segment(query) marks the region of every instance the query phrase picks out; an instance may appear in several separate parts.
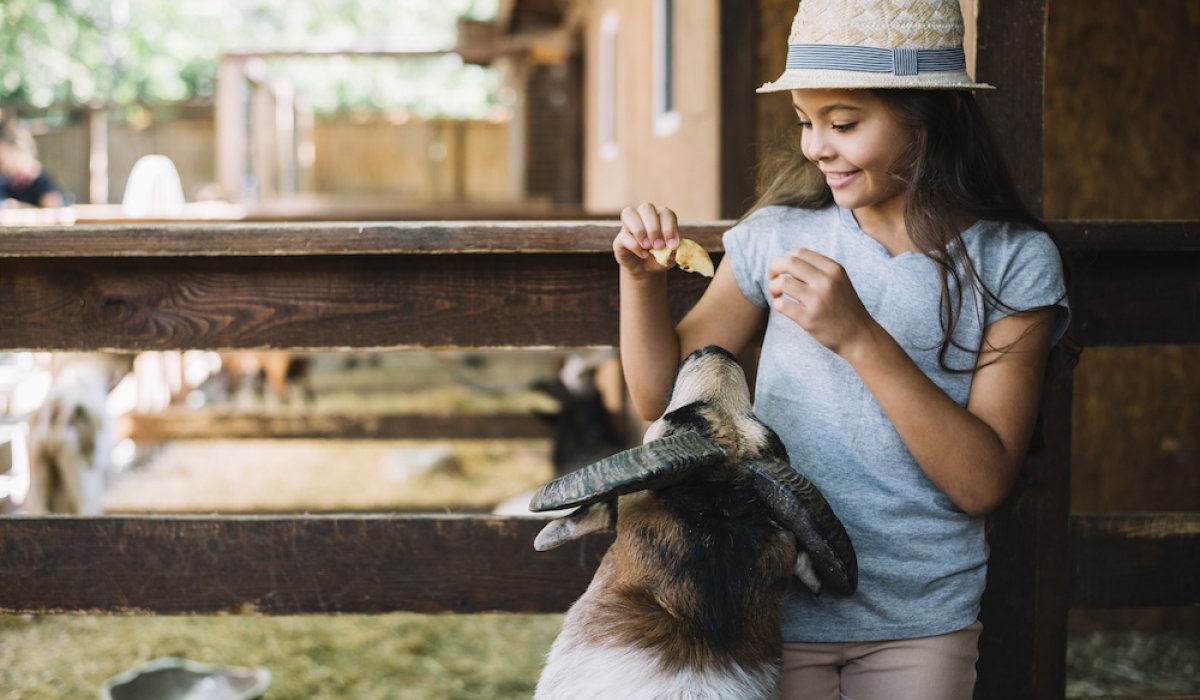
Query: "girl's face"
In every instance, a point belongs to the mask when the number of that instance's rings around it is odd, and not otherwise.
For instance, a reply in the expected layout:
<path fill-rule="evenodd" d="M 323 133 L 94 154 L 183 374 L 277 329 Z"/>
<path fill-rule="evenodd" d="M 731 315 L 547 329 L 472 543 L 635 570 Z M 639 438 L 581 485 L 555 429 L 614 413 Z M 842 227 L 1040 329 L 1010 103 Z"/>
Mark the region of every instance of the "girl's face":
<path fill-rule="evenodd" d="M 803 154 L 819 167 L 832 191 L 835 202 L 843 208 L 853 210 L 902 204 L 903 184 L 890 175 L 891 167 L 908 145 L 912 136 L 910 129 L 897 121 L 885 107 L 881 100 L 865 90 L 827 90 L 800 89 L 792 91 L 793 104 L 802 129 L 801 144 Z"/>

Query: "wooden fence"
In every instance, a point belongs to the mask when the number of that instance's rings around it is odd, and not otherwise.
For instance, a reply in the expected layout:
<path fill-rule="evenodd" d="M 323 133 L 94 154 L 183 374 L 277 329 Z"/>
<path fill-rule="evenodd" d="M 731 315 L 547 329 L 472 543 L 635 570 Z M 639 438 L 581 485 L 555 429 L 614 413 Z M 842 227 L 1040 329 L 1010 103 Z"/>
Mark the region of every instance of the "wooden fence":
<path fill-rule="evenodd" d="M 615 223 L 475 223 L 91 226 L 7 229 L 0 238 L 0 340 L 7 349 L 96 350 L 230 349 L 234 348 L 573 347 L 617 344 L 616 270 L 609 247 Z M 265 613 L 560 611 L 582 591 L 609 540 L 601 536 L 555 552 L 535 553 L 530 545 L 541 521 L 477 516 L 361 516 L 22 518 L 0 520 L 0 612 Z M 1071 367 L 1060 366 L 1043 406 L 1047 445 L 1030 459 L 1017 499 L 990 520 L 991 563 L 980 671 L 981 698 L 1051 697 L 1061 694 L 1067 608 L 1200 604 L 1200 515 L 1068 516 Z M 1056 222 L 1075 274 L 1073 335 L 1084 345 L 1200 343 L 1200 226 L 1194 223 Z M 678 273 L 673 281 L 676 318 L 702 293 L 703 279 Z M 722 223 L 686 226 L 685 232 L 719 255 Z"/>

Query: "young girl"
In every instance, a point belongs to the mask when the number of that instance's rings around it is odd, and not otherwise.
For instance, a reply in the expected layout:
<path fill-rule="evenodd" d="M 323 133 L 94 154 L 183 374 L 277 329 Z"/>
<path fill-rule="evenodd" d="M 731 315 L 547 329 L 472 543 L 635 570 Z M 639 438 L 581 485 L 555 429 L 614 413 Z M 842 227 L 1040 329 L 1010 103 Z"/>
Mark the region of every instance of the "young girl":
<path fill-rule="evenodd" d="M 783 605 L 783 698 L 869 700 L 971 698 L 980 626 L 977 620 L 988 560 L 982 518 L 1005 499 L 1021 466 L 1036 420 L 1048 352 L 1066 328 L 1067 306 L 1059 252 L 1034 216 L 1021 204 L 970 90 L 985 88 L 965 75 L 959 0 L 803 0 L 793 25 L 787 70 L 759 91 L 790 90 L 798 122 L 801 157 L 792 154 L 750 215 L 724 235 L 725 256 L 704 296 L 676 328 L 668 320 L 666 273 L 648 251 L 679 244 L 676 214 L 649 204 L 625 210 L 613 247 L 620 269 L 622 360 L 635 407 L 648 420 L 661 414 L 676 365 L 692 350 L 713 343 L 742 354 L 766 322 L 756 382 L 756 414 L 780 434 L 792 459 L 827 498 L 854 541 L 860 569 L 859 589 L 850 597 L 815 596 L 795 585 Z"/>

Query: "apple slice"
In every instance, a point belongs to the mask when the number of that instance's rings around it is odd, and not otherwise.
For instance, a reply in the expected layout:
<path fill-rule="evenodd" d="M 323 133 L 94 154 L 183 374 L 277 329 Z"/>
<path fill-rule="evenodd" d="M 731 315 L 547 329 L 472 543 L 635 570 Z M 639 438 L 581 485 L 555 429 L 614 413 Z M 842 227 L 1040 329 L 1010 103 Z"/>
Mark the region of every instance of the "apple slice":
<path fill-rule="evenodd" d="M 676 263 L 684 271 L 697 273 L 710 278 L 714 275 L 714 266 L 710 256 L 701 245 L 691 239 L 682 238 L 678 247 L 674 251 L 666 247 L 650 251 L 658 263 L 664 267 L 668 266 L 673 251 Z"/>

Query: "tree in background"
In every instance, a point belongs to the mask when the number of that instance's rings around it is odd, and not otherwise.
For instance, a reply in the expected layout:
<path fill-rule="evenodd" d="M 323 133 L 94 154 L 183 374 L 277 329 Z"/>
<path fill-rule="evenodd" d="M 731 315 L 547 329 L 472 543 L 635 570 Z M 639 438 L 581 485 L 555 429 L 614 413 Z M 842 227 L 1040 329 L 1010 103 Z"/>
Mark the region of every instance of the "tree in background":
<path fill-rule="evenodd" d="M 440 50 L 454 45 L 456 17 L 465 16 L 482 19 L 495 15 L 497 0 L 77 0 L 0 0 L 0 102 L 40 107 L 64 103 L 108 102 L 123 105 L 139 102 L 177 101 L 213 95 L 218 58 L 224 51 L 374 49 Z M 408 61 L 376 59 L 280 59 L 272 62 L 271 71 L 289 78 L 318 111 L 403 108 L 417 113 L 477 117 L 496 104 L 498 80 L 491 70 L 464 64 L 455 56 Z"/>

